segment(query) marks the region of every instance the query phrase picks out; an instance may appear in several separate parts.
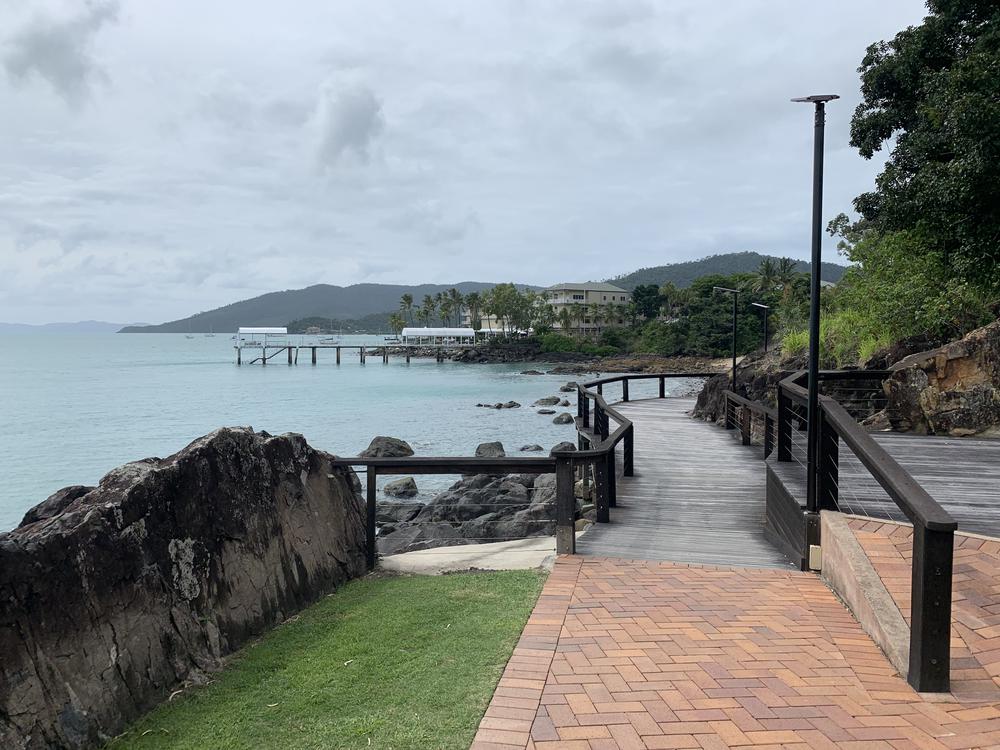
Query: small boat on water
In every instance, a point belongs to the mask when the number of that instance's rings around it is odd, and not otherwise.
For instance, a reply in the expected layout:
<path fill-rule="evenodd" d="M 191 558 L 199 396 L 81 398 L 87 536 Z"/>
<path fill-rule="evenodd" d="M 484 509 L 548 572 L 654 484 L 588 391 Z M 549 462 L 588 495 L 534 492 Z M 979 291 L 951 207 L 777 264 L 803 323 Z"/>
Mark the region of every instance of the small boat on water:
<path fill-rule="evenodd" d="M 340 345 L 342 342 L 339 337 L 321 337 L 319 341 L 321 344 L 330 345 Z"/>

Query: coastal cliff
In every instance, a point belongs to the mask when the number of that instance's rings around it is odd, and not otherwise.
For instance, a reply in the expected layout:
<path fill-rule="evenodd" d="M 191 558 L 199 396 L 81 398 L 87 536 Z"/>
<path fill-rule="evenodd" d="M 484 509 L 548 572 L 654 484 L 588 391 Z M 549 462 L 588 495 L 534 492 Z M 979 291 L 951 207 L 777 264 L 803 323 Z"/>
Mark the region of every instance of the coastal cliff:
<path fill-rule="evenodd" d="M 329 455 L 311 448 L 300 434 L 273 436 L 247 428 L 223 428 L 199 439 L 171 457 L 133 462 L 109 472 L 96 488 L 73 487 L 62 490 L 29 512 L 18 529 L 0 535 L 0 748 L 89 748 L 107 740 L 182 685 L 200 682 L 222 665 L 225 656 L 365 570 L 364 504 L 354 472 L 331 467 Z"/>

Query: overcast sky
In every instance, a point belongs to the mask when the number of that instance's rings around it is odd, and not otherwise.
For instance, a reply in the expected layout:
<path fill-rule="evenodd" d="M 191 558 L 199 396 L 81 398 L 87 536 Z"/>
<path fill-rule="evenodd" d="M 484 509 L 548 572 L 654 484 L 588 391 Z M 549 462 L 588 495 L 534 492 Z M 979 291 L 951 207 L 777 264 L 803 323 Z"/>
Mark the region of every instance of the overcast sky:
<path fill-rule="evenodd" d="M 274 290 L 318 283 L 504 281 L 542 284 L 611 276 L 643 267 L 744 249 L 804 258 L 808 256 L 812 108 L 789 103 L 791 96 L 832 92 L 845 98 L 829 107 L 826 215 L 832 217 L 869 186 L 880 164 L 863 160 L 847 145 L 849 117 L 858 100 L 857 67 L 867 45 L 920 21 L 925 9 L 919 0 L 840 0 L 836 4 L 785 0 L 565 2 L 408 2 L 252 2 L 0 0 L 0 320 L 30 322 L 88 319 L 160 322 Z"/>

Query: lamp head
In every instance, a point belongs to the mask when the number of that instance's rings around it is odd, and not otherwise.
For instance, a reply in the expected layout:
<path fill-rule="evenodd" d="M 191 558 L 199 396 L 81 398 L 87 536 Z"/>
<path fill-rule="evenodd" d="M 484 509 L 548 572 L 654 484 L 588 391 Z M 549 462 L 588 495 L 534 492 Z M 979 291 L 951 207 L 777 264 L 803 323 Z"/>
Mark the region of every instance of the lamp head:
<path fill-rule="evenodd" d="M 756 302 L 752 302 L 751 305 L 754 306 L 765 309 L 770 309 L 770 306 L 767 305 L 762 303 Z"/>
<path fill-rule="evenodd" d="M 795 98 L 791 99 L 792 102 L 817 103 L 823 103 L 840 98 L 840 96 L 835 94 L 824 94 L 822 95 L 811 95 L 811 96 Z"/>

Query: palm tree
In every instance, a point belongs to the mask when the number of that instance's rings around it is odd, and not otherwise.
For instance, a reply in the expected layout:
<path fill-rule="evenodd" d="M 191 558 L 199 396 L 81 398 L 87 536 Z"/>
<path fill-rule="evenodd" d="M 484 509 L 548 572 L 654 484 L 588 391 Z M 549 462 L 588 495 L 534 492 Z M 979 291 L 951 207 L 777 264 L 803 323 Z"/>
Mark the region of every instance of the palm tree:
<path fill-rule="evenodd" d="M 595 303 L 590 305 L 588 308 L 588 313 L 593 327 L 592 331 L 596 337 L 600 332 L 601 326 L 604 320 L 604 313 L 603 306 Z"/>
<path fill-rule="evenodd" d="M 480 312 L 482 301 L 480 294 L 477 292 L 470 292 L 464 299 L 464 306 L 469 310 L 470 323 L 470 327 L 477 331 L 482 328 L 482 322 Z"/>
<path fill-rule="evenodd" d="M 423 319 L 425 325 L 434 317 L 436 310 L 436 304 L 434 298 L 429 294 L 424 296 L 422 303 L 421 310 L 424 312 Z M 419 311 L 418 312 L 418 318 L 419 316 Z"/>
<path fill-rule="evenodd" d="M 564 332 L 569 332 L 572 326 L 573 318 L 570 309 L 564 305 L 558 312 L 557 317 L 561 327 Z"/>
<path fill-rule="evenodd" d="M 400 314 L 396 313 L 389 314 L 389 325 L 392 331 L 398 336 L 405 326 L 405 320 Z"/>
<path fill-rule="evenodd" d="M 453 304 L 452 299 L 448 296 L 444 296 L 439 303 L 440 316 L 439 316 L 444 325 L 450 326 L 451 322 L 451 316 L 453 309 Z"/>
<path fill-rule="evenodd" d="M 579 303 L 573 302 L 570 306 L 570 312 L 571 320 L 576 323 L 577 331 L 580 332 L 582 322 L 585 317 L 585 307 Z"/>
<path fill-rule="evenodd" d="M 787 305 L 790 300 L 792 294 L 794 281 L 798 275 L 795 262 L 791 259 L 787 258 L 780 258 L 775 269 L 775 280 L 782 290 L 782 303 Z"/>
<path fill-rule="evenodd" d="M 456 288 L 453 287 L 447 291 L 447 295 L 451 302 L 456 318 L 456 325 L 461 325 L 462 310 L 464 303 L 464 298 L 461 292 Z"/>
<path fill-rule="evenodd" d="M 400 308 L 405 314 L 411 324 L 412 324 L 413 320 L 412 310 L 413 306 L 413 298 L 412 294 L 407 293 L 402 295 L 400 304 Z"/>
<path fill-rule="evenodd" d="M 774 261 L 770 258 L 764 258 L 761 262 L 756 274 L 753 284 L 753 290 L 757 292 L 768 292 L 773 290 L 777 284 L 777 269 Z"/>

